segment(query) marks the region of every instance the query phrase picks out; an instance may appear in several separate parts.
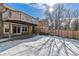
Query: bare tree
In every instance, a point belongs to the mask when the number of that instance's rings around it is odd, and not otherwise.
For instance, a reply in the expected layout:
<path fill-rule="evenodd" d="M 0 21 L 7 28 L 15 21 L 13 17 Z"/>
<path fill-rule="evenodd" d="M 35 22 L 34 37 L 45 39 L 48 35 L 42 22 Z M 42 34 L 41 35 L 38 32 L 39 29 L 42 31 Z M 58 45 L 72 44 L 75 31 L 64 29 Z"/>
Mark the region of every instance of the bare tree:
<path fill-rule="evenodd" d="M 60 22 L 61 24 L 60 20 L 63 16 L 64 4 L 58 4 L 54 6 L 54 10 L 52 14 L 54 15 L 52 15 L 54 20 L 55 20 L 55 27 L 56 29 L 60 29 Z"/>
<path fill-rule="evenodd" d="M 49 19 L 50 26 L 54 29 L 59 29 L 59 23 L 60 25 L 59 19 L 62 18 L 63 15 L 62 12 L 64 8 L 64 4 L 55 4 L 57 5 L 53 5 L 55 6 L 51 8 L 55 9 L 50 13 L 49 11 L 49 7 L 48 5 L 46 12 L 45 10 L 45 14 L 47 18 L 48 19 Z"/>
<path fill-rule="evenodd" d="M 78 20 L 79 16 L 79 9 L 75 9 L 72 13 L 72 15 L 74 19 L 73 18 L 70 22 L 70 29 L 73 30 L 78 30 L 79 29 L 78 25 L 79 27 L 79 18 Z"/>
<path fill-rule="evenodd" d="M 45 11 L 45 14 L 48 20 L 49 24 L 53 29 L 61 29 L 61 26 L 62 24 L 65 24 L 62 26 L 62 29 L 66 30 L 66 29 L 68 30 L 71 29 L 72 26 L 71 26 L 71 22 L 74 24 L 73 26 L 77 26 L 75 28 L 79 27 L 76 24 L 78 24 L 78 22 L 77 21 L 72 22 L 72 18 L 78 18 L 79 17 L 79 9 L 77 9 L 73 11 L 71 9 L 66 9 L 66 8 L 64 8 L 64 4 L 56 4 L 53 7 L 54 10 L 52 11 L 52 13 L 49 12 L 49 6 L 47 6 L 47 10 Z M 64 20 L 64 22 L 62 22 Z M 60 20 L 61 19 L 61 21 Z M 74 23 L 74 22 L 76 22 Z M 71 27 L 70 26 L 71 26 Z"/>
<path fill-rule="evenodd" d="M 79 9 L 77 9 L 73 11 L 73 16 L 74 18 L 78 18 L 79 16 Z"/>
<path fill-rule="evenodd" d="M 72 18 L 72 13 L 70 9 L 66 9 L 66 15 L 65 13 L 66 19 L 66 23 L 67 21 L 66 25 L 66 29 L 69 30 L 70 29 L 69 24 L 70 26 L 70 22 Z"/>

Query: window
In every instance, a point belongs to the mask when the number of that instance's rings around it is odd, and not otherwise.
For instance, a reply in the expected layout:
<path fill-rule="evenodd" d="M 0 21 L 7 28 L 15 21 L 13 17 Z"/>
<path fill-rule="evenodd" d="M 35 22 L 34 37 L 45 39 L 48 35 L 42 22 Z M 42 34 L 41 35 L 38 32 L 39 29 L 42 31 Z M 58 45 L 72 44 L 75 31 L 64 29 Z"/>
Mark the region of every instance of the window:
<path fill-rule="evenodd" d="M 25 29 L 26 28 L 22 27 L 22 31 L 25 31 Z"/>
<path fill-rule="evenodd" d="M 9 32 L 9 29 L 7 28 L 5 28 L 5 32 Z"/>
<path fill-rule="evenodd" d="M 16 26 L 13 26 L 13 33 L 17 33 L 16 28 Z"/>
<path fill-rule="evenodd" d="M 20 26 L 18 26 L 17 29 L 17 33 L 20 33 Z"/>
<path fill-rule="evenodd" d="M 13 25 L 13 33 L 20 33 L 20 31 L 21 27 L 18 25 Z"/>
<path fill-rule="evenodd" d="M 9 24 L 8 23 L 4 23 L 4 33 L 9 33 Z"/>
<path fill-rule="evenodd" d="M 22 32 L 28 31 L 27 30 L 27 26 L 23 26 L 22 28 Z"/>
<path fill-rule="evenodd" d="M 25 31 L 27 31 L 27 27 L 25 27 Z"/>
<path fill-rule="evenodd" d="M 17 34 L 21 34 L 22 32 L 26 32 L 27 30 L 27 26 L 26 25 L 18 24 L 13 24 L 12 27 L 12 33 Z"/>

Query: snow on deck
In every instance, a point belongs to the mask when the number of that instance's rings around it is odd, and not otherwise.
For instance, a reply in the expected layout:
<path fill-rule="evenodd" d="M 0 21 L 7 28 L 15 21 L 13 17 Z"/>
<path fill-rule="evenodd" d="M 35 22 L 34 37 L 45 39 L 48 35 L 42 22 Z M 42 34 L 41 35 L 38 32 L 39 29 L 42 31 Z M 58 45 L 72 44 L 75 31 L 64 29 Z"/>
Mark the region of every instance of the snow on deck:
<path fill-rule="evenodd" d="M 78 56 L 79 54 L 79 41 L 78 40 L 74 40 L 70 39 L 72 40 L 68 39 L 64 38 L 64 39 L 60 37 L 52 36 L 42 36 L 39 40 L 31 42 L 26 43 L 28 42 L 23 42 L 20 44 L 11 48 L 4 51 L 0 53 L 0 55 L 5 56 Z"/>

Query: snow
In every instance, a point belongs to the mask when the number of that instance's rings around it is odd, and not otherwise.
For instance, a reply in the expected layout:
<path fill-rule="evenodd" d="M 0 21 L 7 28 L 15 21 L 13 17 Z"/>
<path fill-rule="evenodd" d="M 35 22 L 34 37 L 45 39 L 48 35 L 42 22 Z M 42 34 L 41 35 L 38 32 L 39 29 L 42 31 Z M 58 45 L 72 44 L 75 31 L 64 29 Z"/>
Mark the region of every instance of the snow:
<path fill-rule="evenodd" d="M 41 35 L 34 37 L 29 39 L 28 38 L 26 42 L 26 40 L 22 40 L 20 43 L 15 46 L 9 48 L 1 52 L 0 55 L 1 55 L 4 56 L 2 55 L 7 56 L 78 56 L 79 54 L 79 42 L 78 44 L 79 41 L 77 40 L 69 39 L 55 36 L 39 36 Z M 35 40 L 33 41 L 29 41 L 28 43 L 28 40 Z M 19 41 L 15 42 L 16 43 Z M 11 44 L 10 42 L 9 44 Z"/>
<path fill-rule="evenodd" d="M 10 39 L 6 38 L 4 39 L 0 39 L 0 42 L 6 41 Z"/>
<path fill-rule="evenodd" d="M 17 45 L 22 43 L 23 42 L 29 42 L 33 41 L 31 42 L 38 40 L 43 37 L 42 35 L 40 36 L 38 35 L 32 38 L 27 39 L 19 40 L 8 41 L 3 43 L 0 43 L 0 53 L 4 51 Z"/>

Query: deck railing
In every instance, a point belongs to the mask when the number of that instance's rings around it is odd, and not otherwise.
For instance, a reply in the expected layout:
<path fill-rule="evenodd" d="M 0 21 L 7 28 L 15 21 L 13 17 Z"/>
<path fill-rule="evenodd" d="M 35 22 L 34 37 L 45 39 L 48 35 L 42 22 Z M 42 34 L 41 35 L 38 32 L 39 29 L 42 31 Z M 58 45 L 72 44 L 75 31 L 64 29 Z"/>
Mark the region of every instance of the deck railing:
<path fill-rule="evenodd" d="M 5 11 L 7 12 L 3 13 L 3 20 L 16 20 L 26 22 L 36 24 L 36 22 L 34 18 L 30 16 L 29 16 L 26 14 L 22 12 L 16 11 Z"/>

